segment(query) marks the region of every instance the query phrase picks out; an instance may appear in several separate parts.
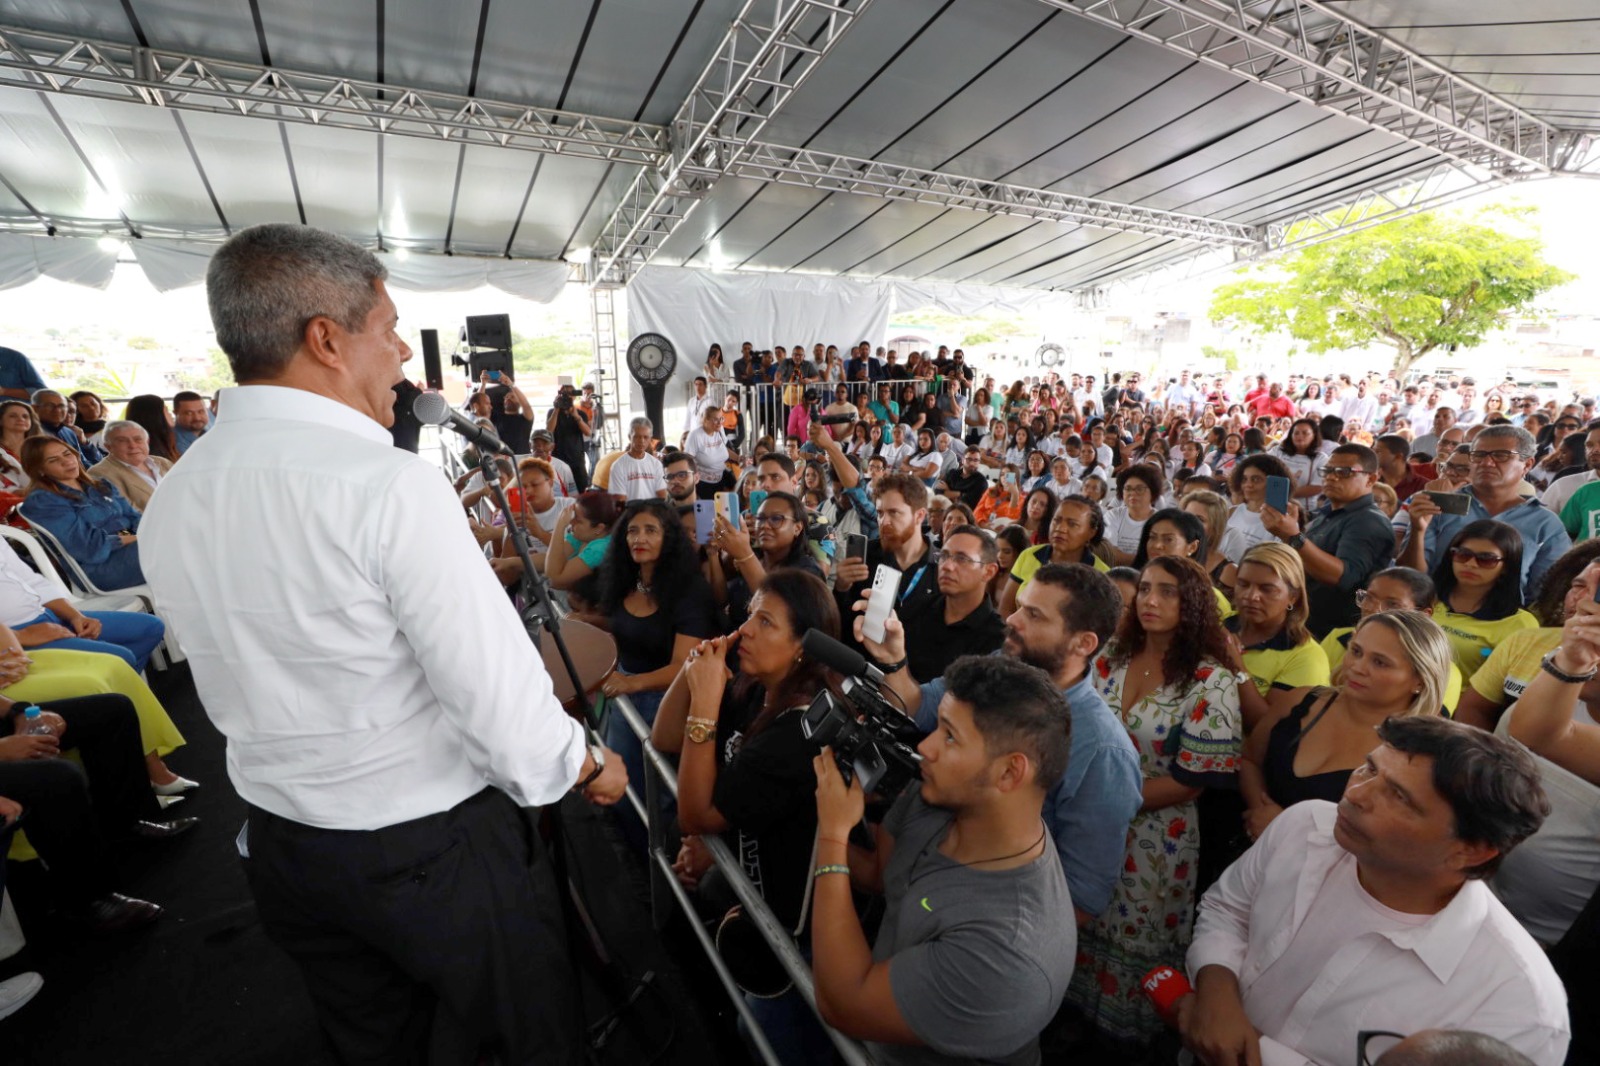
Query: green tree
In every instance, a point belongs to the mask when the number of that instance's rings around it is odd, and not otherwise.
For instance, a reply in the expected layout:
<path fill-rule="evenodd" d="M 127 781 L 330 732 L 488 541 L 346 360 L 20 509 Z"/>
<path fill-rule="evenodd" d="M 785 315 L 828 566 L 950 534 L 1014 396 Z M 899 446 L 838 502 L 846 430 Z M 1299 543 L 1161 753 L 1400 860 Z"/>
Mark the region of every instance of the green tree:
<path fill-rule="evenodd" d="M 1474 346 L 1510 315 L 1534 313 L 1538 297 L 1574 278 L 1543 260 L 1543 245 L 1532 225 L 1529 208 L 1487 208 L 1471 214 L 1421 213 L 1324 242 L 1245 272 L 1254 276 L 1219 287 L 1214 294 L 1209 316 L 1217 322 L 1290 336 L 1313 354 L 1385 343 L 1394 349 L 1393 370 L 1398 377 L 1439 346 Z"/>
<path fill-rule="evenodd" d="M 135 336 L 127 339 L 126 344 L 129 349 L 136 350 L 154 350 L 160 347 L 159 342 L 152 337 L 144 336 Z"/>

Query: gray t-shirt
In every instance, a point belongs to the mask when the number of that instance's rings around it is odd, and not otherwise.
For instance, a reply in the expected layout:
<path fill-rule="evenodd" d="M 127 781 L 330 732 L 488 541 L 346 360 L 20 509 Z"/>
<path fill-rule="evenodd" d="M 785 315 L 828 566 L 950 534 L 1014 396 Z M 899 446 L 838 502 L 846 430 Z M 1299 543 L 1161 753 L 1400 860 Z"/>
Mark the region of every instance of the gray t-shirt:
<path fill-rule="evenodd" d="M 1054 1016 L 1070 980 L 1075 959 L 1076 925 L 1064 874 L 1052 840 L 1046 833 L 1044 855 L 1024 866 L 994 872 L 958 864 L 937 850 L 954 817 L 951 811 L 927 805 L 913 787 L 898 800 L 883 823 L 896 842 L 885 876 L 886 911 L 873 950 L 874 961 L 892 960 L 889 975 L 895 1002 L 905 1020 L 926 1046 L 873 1045 L 878 1062 L 887 1066 L 951 1066 L 958 1063 L 1030 1066 L 1040 1061 L 1037 1035 Z"/>

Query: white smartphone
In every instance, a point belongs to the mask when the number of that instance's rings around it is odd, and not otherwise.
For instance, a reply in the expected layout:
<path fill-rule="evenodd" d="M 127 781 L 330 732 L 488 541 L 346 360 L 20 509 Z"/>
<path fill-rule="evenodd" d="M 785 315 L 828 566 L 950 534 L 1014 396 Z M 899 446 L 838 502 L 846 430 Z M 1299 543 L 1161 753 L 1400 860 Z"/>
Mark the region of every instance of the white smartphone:
<path fill-rule="evenodd" d="M 877 643 L 882 643 L 886 637 L 885 624 L 894 606 L 902 575 L 900 571 L 885 564 L 880 564 L 877 569 L 869 596 L 868 608 L 864 616 L 863 635 Z"/>

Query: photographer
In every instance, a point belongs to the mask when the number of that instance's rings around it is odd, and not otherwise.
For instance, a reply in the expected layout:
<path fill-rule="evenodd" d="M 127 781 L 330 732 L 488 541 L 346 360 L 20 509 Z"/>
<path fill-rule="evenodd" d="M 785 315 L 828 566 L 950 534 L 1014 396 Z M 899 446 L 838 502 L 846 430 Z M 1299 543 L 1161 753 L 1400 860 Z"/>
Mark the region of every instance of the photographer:
<path fill-rule="evenodd" d="M 923 760 L 921 788 L 905 790 L 877 831 L 874 853 L 848 848 L 845 840 L 864 815 L 865 798 L 858 781 L 846 786 L 830 749 L 816 757 L 818 837 L 812 920 L 813 969 L 818 1010 L 824 1020 L 845 1034 L 873 1042 L 879 1063 L 1038 1061 L 1037 1035 L 1055 1013 L 1071 975 L 1077 936 L 1073 923 L 1060 920 L 1071 904 L 1055 846 L 1040 820 L 1045 794 L 1059 781 L 1068 760 L 1070 720 L 1063 697 L 1043 672 L 1003 657 L 963 657 L 945 671 L 946 693 L 938 708 L 939 728 L 918 746 Z M 852 880 L 885 894 L 886 912 L 875 943 L 870 949 L 853 906 Z"/>
<path fill-rule="evenodd" d="M 586 438 L 595 431 L 584 410 L 575 403 L 575 390 L 570 386 L 561 386 L 547 419 L 546 428 L 554 437 L 554 456 L 565 462 L 572 472 L 580 493 L 589 488 L 590 480 L 585 458 Z M 527 448 L 516 449 L 519 453 Z"/>
<path fill-rule="evenodd" d="M 489 417 L 499 438 L 518 456 L 528 453 L 530 435 L 533 429 L 532 415 L 533 407 L 515 383 L 511 371 L 482 371 L 479 377 L 479 387 L 490 399 Z"/>

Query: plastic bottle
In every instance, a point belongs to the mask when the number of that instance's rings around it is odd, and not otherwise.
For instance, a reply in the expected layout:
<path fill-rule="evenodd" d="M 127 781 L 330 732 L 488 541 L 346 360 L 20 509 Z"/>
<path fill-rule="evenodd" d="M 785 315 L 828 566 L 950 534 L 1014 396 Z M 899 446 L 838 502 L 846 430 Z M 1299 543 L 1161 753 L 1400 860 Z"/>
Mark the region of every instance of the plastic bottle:
<path fill-rule="evenodd" d="M 24 722 L 20 731 L 21 735 L 53 735 L 53 728 L 42 719 L 40 709 L 36 706 L 29 706 L 24 712 Z"/>

